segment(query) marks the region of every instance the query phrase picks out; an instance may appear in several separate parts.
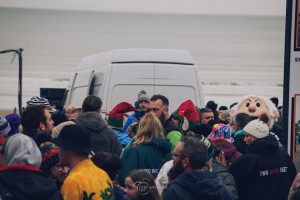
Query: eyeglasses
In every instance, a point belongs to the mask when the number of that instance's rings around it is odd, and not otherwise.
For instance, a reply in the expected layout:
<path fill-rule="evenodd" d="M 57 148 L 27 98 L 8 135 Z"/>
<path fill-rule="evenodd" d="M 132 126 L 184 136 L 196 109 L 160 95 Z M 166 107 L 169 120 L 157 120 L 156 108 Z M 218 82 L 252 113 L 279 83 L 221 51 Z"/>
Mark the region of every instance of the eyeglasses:
<path fill-rule="evenodd" d="M 58 169 L 56 170 L 63 171 L 65 169 L 69 170 L 69 167 L 64 165 L 56 165 L 54 166 Z"/>

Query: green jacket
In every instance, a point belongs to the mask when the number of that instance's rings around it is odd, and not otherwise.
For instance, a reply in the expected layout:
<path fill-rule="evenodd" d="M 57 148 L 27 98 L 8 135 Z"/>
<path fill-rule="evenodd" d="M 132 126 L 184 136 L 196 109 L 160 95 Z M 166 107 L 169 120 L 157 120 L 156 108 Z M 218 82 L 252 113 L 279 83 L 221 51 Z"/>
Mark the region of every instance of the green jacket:
<path fill-rule="evenodd" d="M 125 179 L 128 173 L 133 170 L 139 169 L 143 169 L 151 173 L 155 178 L 159 172 L 159 171 L 163 164 L 171 159 L 171 144 L 168 139 L 158 138 L 153 141 L 141 144 L 137 146 L 132 146 L 132 144 L 126 147 L 126 149 L 121 156 L 123 163 L 123 167 L 120 172 L 118 179 L 120 185 L 124 186 Z"/>

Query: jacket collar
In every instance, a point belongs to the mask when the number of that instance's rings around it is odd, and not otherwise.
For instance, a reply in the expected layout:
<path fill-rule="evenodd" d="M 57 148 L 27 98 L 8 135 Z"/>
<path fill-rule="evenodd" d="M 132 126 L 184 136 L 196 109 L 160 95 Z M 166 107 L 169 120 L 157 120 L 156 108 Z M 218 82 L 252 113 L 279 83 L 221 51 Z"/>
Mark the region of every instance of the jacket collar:
<path fill-rule="evenodd" d="M 0 172 L 4 171 L 13 170 L 20 170 L 33 171 L 40 172 L 42 171 L 37 168 L 29 165 L 19 164 L 13 164 L 11 165 L 5 166 L 0 168 Z"/>

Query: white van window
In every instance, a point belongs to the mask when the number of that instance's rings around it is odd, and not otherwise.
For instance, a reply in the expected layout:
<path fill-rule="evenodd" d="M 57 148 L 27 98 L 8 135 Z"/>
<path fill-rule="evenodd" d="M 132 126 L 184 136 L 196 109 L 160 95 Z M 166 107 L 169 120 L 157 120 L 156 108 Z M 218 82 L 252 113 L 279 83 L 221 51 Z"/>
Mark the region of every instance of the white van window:
<path fill-rule="evenodd" d="M 104 77 L 103 72 L 98 72 L 100 73 L 95 73 L 93 76 L 90 87 L 89 91 L 89 95 L 93 95 L 97 96 L 100 95 L 101 87 L 102 87 L 103 77 Z"/>
<path fill-rule="evenodd" d="M 99 96 L 101 90 L 102 84 L 101 85 L 97 85 L 91 86 L 90 90 L 89 95 L 92 95 Z"/>

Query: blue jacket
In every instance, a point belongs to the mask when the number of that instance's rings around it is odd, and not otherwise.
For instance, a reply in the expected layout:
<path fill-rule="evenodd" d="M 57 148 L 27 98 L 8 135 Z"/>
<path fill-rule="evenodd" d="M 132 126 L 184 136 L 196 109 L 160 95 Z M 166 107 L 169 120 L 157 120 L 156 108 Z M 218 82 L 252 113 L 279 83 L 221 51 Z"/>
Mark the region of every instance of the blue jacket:
<path fill-rule="evenodd" d="M 126 132 L 129 126 L 135 121 L 135 122 L 139 122 L 144 115 L 145 113 L 142 112 L 138 109 L 135 113 L 129 116 L 128 117 L 123 127 L 123 131 Z"/>
<path fill-rule="evenodd" d="M 117 136 L 119 141 L 123 148 L 127 146 L 131 141 L 131 139 L 128 135 L 128 134 L 120 130 L 116 129 L 113 128 L 113 129 Z"/>

